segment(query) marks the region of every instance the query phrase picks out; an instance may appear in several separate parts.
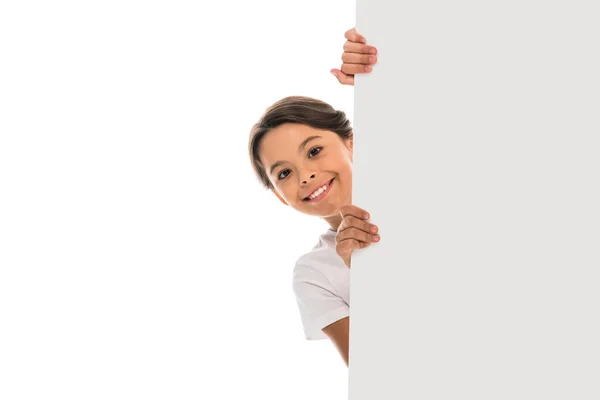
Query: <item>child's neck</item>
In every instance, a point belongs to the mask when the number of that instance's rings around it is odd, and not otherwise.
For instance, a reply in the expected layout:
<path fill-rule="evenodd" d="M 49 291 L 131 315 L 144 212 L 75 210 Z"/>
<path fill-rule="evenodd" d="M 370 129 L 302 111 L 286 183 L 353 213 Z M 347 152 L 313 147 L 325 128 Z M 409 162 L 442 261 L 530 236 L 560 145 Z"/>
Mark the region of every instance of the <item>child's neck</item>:
<path fill-rule="evenodd" d="M 326 217 L 323 217 L 323 220 L 325 220 L 333 231 L 337 231 L 342 221 L 342 218 L 341 213 L 337 212 L 339 213 Z M 352 204 L 352 200 L 351 196 L 342 204 Z"/>
<path fill-rule="evenodd" d="M 329 225 L 332 231 L 337 231 L 338 228 L 342 221 L 342 218 L 340 214 L 332 216 L 323 218 Z"/>

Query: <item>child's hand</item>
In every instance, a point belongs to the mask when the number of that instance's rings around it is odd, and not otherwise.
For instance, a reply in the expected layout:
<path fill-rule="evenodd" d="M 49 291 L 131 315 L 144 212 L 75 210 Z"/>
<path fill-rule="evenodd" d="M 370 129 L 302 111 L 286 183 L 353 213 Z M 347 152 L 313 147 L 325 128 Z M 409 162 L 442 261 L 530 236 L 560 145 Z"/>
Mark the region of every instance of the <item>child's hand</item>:
<path fill-rule="evenodd" d="M 348 85 L 354 85 L 354 75 L 361 73 L 369 73 L 372 69 L 372 65 L 377 62 L 377 48 L 366 44 L 366 39 L 357 33 L 354 27 L 345 33 L 345 38 L 348 40 L 344 43 L 342 58 L 343 63 L 340 69 L 332 69 L 331 72 L 338 80 L 341 84 Z"/>
<path fill-rule="evenodd" d="M 367 212 L 353 205 L 344 205 L 341 209 L 342 222 L 338 228 L 336 238 L 336 252 L 343 260 L 346 266 L 350 268 L 350 261 L 352 252 L 356 249 L 360 249 L 368 247 L 373 242 L 378 242 L 380 238 L 377 233 L 378 227 L 368 222 L 369 216 Z"/>

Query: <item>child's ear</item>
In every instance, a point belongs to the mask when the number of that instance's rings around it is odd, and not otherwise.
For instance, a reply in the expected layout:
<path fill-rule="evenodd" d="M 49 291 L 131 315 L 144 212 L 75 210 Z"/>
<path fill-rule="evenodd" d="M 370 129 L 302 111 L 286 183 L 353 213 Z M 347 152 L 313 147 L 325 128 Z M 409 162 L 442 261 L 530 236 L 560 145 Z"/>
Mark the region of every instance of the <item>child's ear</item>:
<path fill-rule="evenodd" d="M 288 206 L 288 204 L 280 195 L 275 189 L 272 190 L 273 192 L 276 196 L 284 205 Z"/>

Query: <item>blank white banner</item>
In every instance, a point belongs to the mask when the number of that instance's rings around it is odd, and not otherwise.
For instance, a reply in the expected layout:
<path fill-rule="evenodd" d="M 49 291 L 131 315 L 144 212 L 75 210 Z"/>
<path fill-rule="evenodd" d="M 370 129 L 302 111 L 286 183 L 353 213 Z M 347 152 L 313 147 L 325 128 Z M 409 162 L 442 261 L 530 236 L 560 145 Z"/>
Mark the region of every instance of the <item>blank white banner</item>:
<path fill-rule="evenodd" d="M 600 2 L 571 0 L 545 2 L 528 0 L 498 2 L 357 0 L 357 30 L 379 49 L 378 62 L 371 74 L 356 77 L 355 102 L 354 204 L 370 212 L 381 233 L 381 241 L 353 256 L 351 284 L 350 400 L 424 399 L 600 400 Z"/>

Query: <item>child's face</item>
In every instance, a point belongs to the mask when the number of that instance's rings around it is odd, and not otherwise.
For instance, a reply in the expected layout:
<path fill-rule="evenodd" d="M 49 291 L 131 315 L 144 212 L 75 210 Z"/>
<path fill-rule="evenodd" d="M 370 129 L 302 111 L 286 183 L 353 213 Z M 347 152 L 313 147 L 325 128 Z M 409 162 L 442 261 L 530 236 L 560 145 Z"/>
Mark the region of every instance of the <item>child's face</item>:
<path fill-rule="evenodd" d="M 260 147 L 261 161 L 275 189 L 275 194 L 286 204 L 303 213 L 316 216 L 327 217 L 338 214 L 342 205 L 351 203 L 352 163 L 352 140 L 345 141 L 334 132 L 315 129 L 305 125 L 288 123 L 271 130 L 263 137 Z"/>

